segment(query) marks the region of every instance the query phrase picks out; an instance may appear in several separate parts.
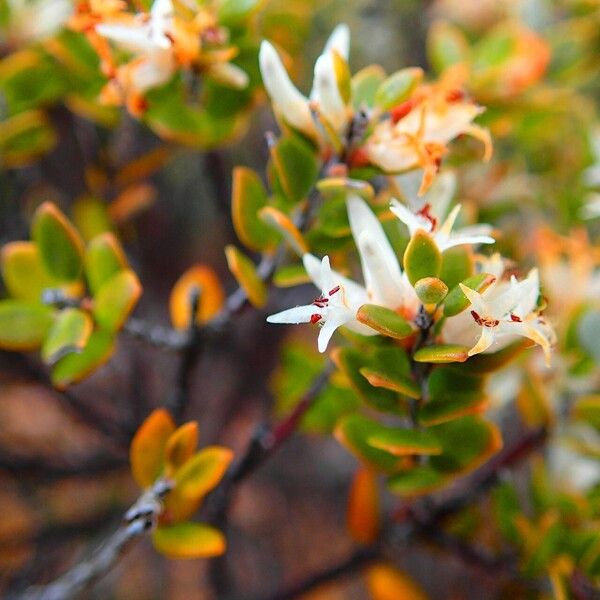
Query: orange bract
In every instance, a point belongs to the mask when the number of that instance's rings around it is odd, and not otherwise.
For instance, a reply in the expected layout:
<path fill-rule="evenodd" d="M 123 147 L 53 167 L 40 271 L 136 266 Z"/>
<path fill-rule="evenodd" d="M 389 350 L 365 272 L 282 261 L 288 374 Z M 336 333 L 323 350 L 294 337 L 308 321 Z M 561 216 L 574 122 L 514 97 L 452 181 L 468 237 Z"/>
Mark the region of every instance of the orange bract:
<path fill-rule="evenodd" d="M 225 294 L 220 282 L 214 271 L 208 266 L 198 264 L 189 269 L 182 275 L 173 288 L 170 298 L 170 312 L 172 323 L 176 329 L 185 329 L 191 325 L 191 293 L 194 288 L 199 288 L 200 298 L 196 324 L 200 325 L 207 322 L 219 312 L 224 304 Z"/>
<path fill-rule="evenodd" d="M 379 493 L 377 487 L 376 474 L 370 469 L 361 466 L 357 471 L 352 482 L 348 500 L 347 517 L 347 527 L 353 538 L 360 543 L 369 544 L 375 541 L 378 535 L 380 527 L 379 502 Z"/>

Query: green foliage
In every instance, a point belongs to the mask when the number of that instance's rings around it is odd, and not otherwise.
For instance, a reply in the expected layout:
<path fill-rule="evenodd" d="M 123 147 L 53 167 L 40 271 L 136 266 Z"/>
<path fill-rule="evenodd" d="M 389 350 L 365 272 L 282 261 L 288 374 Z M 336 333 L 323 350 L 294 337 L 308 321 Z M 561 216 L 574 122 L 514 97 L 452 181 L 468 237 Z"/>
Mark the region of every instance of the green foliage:
<path fill-rule="evenodd" d="M 420 279 L 431 277 L 436 277 L 440 274 L 440 270 L 442 266 L 442 256 L 431 236 L 427 234 L 424 230 L 419 230 L 411 239 L 406 249 L 404 256 L 404 268 L 411 284 L 415 285 Z"/>

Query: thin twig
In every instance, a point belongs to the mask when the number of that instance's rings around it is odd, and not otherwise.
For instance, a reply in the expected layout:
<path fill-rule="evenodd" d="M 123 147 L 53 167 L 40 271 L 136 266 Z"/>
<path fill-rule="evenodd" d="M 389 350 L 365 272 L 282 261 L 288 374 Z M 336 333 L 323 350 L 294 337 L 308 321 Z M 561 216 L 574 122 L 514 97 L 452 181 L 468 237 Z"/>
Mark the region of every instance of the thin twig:
<path fill-rule="evenodd" d="M 66 573 L 54 581 L 46 585 L 32 587 L 19 594 L 10 595 L 10 600 L 68 600 L 75 597 L 98 579 L 107 573 L 119 558 L 130 546 L 133 542 L 143 536 L 154 527 L 162 508 L 162 499 L 171 488 L 171 483 L 159 479 L 152 488 L 143 493 L 125 514 L 123 526 L 113 533 L 93 555 L 73 567 Z"/>

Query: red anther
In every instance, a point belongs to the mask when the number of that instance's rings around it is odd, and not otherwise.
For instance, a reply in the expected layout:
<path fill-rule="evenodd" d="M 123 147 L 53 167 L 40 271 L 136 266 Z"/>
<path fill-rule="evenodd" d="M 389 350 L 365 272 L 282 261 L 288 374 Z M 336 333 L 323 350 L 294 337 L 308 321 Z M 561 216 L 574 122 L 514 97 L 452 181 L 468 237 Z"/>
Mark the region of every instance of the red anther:
<path fill-rule="evenodd" d="M 165 37 L 167 38 L 172 45 L 175 43 L 175 40 L 172 34 L 168 32 L 164 32 Z"/>
<path fill-rule="evenodd" d="M 363 148 L 358 148 L 350 154 L 347 162 L 350 167 L 357 168 L 367 166 L 371 163 L 367 151 Z"/>
<path fill-rule="evenodd" d="M 322 296 L 318 296 L 312 303 L 312 305 L 314 305 L 320 308 L 324 308 L 327 304 L 329 300 L 329 299 Z"/>
<path fill-rule="evenodd" d="M 332 296 L 337 293 L 341 289 L 339 285 L 329 291 L 328 294 L 330 296 Z"/>
<path fill-rule="evenodd" d="M 459 101 L 463 99 L 465 95 L 463 90 L 459 89 L 454 89 L 449 91 L 446 95 L 446 101 L 450 103 Z"/>
<path fill-rule="evenodd" d="M 322 316 L 319 314 L 315 313 L 311 315 L 310 320 L 311 324 L 315 324 L 322 319 Z"/>
<path fill-rule="evenodd" d="M 393 124 L 397 124 L 400 120 L 409 114 L 415 106 L 415 99 L 409 99 L 402 103 L 391 109 L 390 112 L 391 119 Z"/>
<path fill-rule="evenodd" d="M 472 316 L 478 325 L 482 325 L 483 324 L 483 320 L 477 312 L 473 310 L 470 311 L 470 312 Z"/>
<path fill-rule="evenodd" d="M 522 322 L 522 319 L 516 315 L 512 313 L 511 312 L 510 317 L 511 321 L 516 322 Z"/>
<path fill-rule="evenodd" d="M 437 226 L 437 219 L 430 213 L 431 207 L 430 203 L 426 203 L 417 213 L 419 215 L 427 219 L 431 224 L 433 230 L 435 230 Z"/>

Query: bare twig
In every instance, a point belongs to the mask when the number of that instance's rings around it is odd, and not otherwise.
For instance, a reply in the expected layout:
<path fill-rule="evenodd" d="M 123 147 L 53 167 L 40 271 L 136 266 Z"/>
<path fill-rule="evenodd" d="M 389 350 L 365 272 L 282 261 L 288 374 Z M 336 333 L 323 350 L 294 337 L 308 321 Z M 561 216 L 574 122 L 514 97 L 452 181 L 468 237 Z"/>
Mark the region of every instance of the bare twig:
<path fill-rule="evenodd" d="M 163 480 L 158 480 L 155 485 L 144 493 L 125 514 L 124 525 L 111 535 L 107 541 L 89 558 L 79 563 L 61 577 L 46 585 L 32 587 L 19 594 L 11 595 L 10 600 L 68 600 L 75 597 L 98 579 L 108 572 L 118 559 L 134 541 L 140 538 L 155 526 L 158 517 L 162 509 L 162 498 L 171 488 L 171 484 Z"/>

